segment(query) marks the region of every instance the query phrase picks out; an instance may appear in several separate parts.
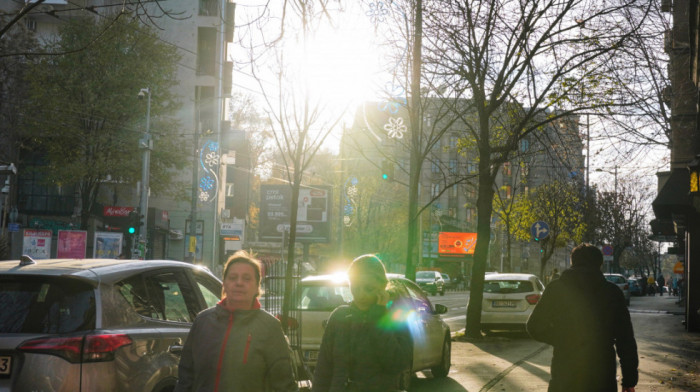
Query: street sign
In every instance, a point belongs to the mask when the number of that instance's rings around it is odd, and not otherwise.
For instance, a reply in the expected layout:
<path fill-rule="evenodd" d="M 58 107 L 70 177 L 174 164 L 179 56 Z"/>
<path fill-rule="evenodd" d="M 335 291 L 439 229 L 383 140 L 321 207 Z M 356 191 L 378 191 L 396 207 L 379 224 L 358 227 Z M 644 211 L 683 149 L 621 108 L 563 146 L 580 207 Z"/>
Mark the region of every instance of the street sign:
<path fill-rule="evenodd" d="M 8 223 L 8 231 L 11 232 L 18 232 L 20 228 L 20 224 L 18 223 Z"/>
<path fill-rule="evenodd" d="M 547 238 L 549 234 L 549 228 L 547 224 L 543 221 L 536 221 L 531 227 L 531 233 L 534 239 L 541 240 Z"/>
<path fill-rule="evenodd" d="M 613 247 L 610 245 L 604 245 L 602 248 L 602 252 L 604 256 L 612 256 L 613 254 Z"/>
<path fill-rule="evenodd" d="M 677 274 L 683 274 L 684 272 L 684 263 L 680 261 L 679 261 L 677 262 L 676 262 L 673 268 L 673 272 Z"/>

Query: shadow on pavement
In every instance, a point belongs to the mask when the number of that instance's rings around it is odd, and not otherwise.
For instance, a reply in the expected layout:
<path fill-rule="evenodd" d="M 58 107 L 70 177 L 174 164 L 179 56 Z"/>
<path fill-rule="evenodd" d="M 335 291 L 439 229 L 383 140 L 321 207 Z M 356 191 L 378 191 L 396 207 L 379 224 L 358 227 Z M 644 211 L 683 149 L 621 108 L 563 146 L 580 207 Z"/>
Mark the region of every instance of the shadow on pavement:
<path fill-rule="evenodd" d="M 467 390 L 456 381 L 451 378 L 434 378 L 423 378 L 413 379 L 409 392 L 431 392 L 435 391 L 446 392 L 467 392 Z"/>

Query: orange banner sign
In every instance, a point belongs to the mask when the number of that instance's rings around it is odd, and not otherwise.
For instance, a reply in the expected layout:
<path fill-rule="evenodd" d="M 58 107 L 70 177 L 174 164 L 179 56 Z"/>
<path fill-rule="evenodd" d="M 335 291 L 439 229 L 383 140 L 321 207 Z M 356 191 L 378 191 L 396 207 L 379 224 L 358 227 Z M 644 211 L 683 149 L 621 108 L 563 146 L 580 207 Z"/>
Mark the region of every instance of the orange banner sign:
<path fill-rule="evenodd" d="M 469 255 L 474 254 L 475 245 L 476 245 L 477 233 L 451 232 L 440 232 L 438 240 L 439 247 L 438 251 L 440 255 L 451 256 Z"/>

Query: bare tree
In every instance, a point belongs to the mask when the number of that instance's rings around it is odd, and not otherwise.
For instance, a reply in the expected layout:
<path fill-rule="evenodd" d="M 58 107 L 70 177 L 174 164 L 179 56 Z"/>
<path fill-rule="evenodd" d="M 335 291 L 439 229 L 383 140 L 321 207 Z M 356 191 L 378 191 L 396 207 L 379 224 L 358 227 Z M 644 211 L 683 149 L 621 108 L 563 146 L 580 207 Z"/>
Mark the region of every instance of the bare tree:
<path fill-rule="evenodd" d="M 588 82 L 578 71 L 590 64 L 589 72 L 599 71 L 593 65 L 606 63 L 627 41 L 645 19 L 649 3 L 633 0 L 610 2 L 591 0 L 505 0 L 491 1 L 470 0 L 431 2 L 426 8 L 427 66 L 429 72 L 440 75 L 456 97 L 466 97 L 474 103 L 467 111 L 455 105 L 454 115 L 465 118 L 464 124 L 475 124 L 465 130 L 464 136 L 474 142 L 478 149 L 479 167 L 477 209 L 477 241 L 472 272 L 470 303 L 467 312 L 466 335 L 472 338 L 481 337 L 480 322 L 484 272 L 488 253 L 490 224 L 493 209 L 494 183 L 497 171 L 511 156 L 523 138 L 540 133 L 543 125 L 580 112 L 607 107 L 614 108 L 617 104 L 601 97 L 612 97 L 611 86 L 601 82 L 596 88 L 598 92 L 577 100 L 568 99 L 574 87 Z M 626 12 L 635 12 L 638 17 L 628 23 L 621 22 L 620 15 Z M 592 34 L 583 38 L 578 32 L 582 23 L 591 28 Z M 498 121 L 507 112 L 508 122 Z M 475 121 L 466 121 L 466 117 L 473 117 Z"/>

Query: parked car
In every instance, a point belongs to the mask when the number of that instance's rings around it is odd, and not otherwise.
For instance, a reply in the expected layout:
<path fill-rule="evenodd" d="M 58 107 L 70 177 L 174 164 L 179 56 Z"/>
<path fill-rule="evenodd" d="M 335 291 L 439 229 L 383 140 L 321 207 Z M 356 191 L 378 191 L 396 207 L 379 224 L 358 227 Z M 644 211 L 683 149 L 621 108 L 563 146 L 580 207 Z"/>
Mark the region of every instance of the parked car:
<path fill-rule="evenodd" d="M 544 287 L 543 283 L 534 275 L 530 274 L 506 273 L 502 274 L 490 274 L 485 276 L 481 318 L 482 331 L 487 333 L 493 330 L 517 330 L 524 331 L 527 320 L 541 297 Z"/>
<path fill-rule="evenodd" d="M 430 369 L 434 377 L 447 377 L 451 363 L 451 338 L 449 326 L 439 316 L 447 312 L 447 307 L 440 304 L 432 304 L 421 288 L 413 282 L 398 275 L 388 274 L 389 281 L 388 290 L 396 294 L 395 303 L 409 304 L 417 317 L 408 321 L 412 323 L 410 329 L 413 336 L 413 358 L 411 370 L 402 377 L 402 389 L 409 389 L 411 377 L 418 371 Z M 303 360 L 312 371 L 316 364 L 324 330 L 332 311 L 339 305 L 350 303 L 353 297 L 349 287 L 349 282 L 345 274 L 330 275 L 310 276 L 301 280 L 296 305 L 301 314 L 300 329 Z"/>
<path fill-rule="evenodd" d="M 622 290 L 627 306 L 631 305 L 630 304 L 630 300 L 631 294 L 630 292 L 628 279 L 624 275 L 612 273 L 604 273 L 605 279 L 610 282 L 614 283 Z"/>
<path fill-rule="evenodd" d="M 642 287 L 640 283 L 637 279 L 628 279 L 629 290 L 631 296 L 640 296 L 644 295 L 642 291 Z"/>
<path fill-rule="evenodd" d="M 455 287 L 455 282 L 449 275 L 445 273 L 441 273 L 442 279 L 443 277 L 444 285 L 445 289 L 451 289 Z"/>
<path fill-rule="evenodd" d="M 437 295 L 438 293 L 442 296 L 444 296 L 445 290 L 444 281 L 440 272 L 436 271 L 428 270 L 430 271 L 416 271 L 416 282 L 420 288 L 424 290 L 424 291 L 433 295 Z"/>
<path fill-rule="evenodd" d="M 161 392 L 170 391 L 175 386 L 180 354 L 194 318 L 201 311 L 217 303 L 221 293 L 221 282 L 206 269 L 184 262 L 158 260 L 70 259 L 33 260 L 23 255 L 22 261 L 0 261 L 0 390 L 25 391 L 128 391 Z"/>

